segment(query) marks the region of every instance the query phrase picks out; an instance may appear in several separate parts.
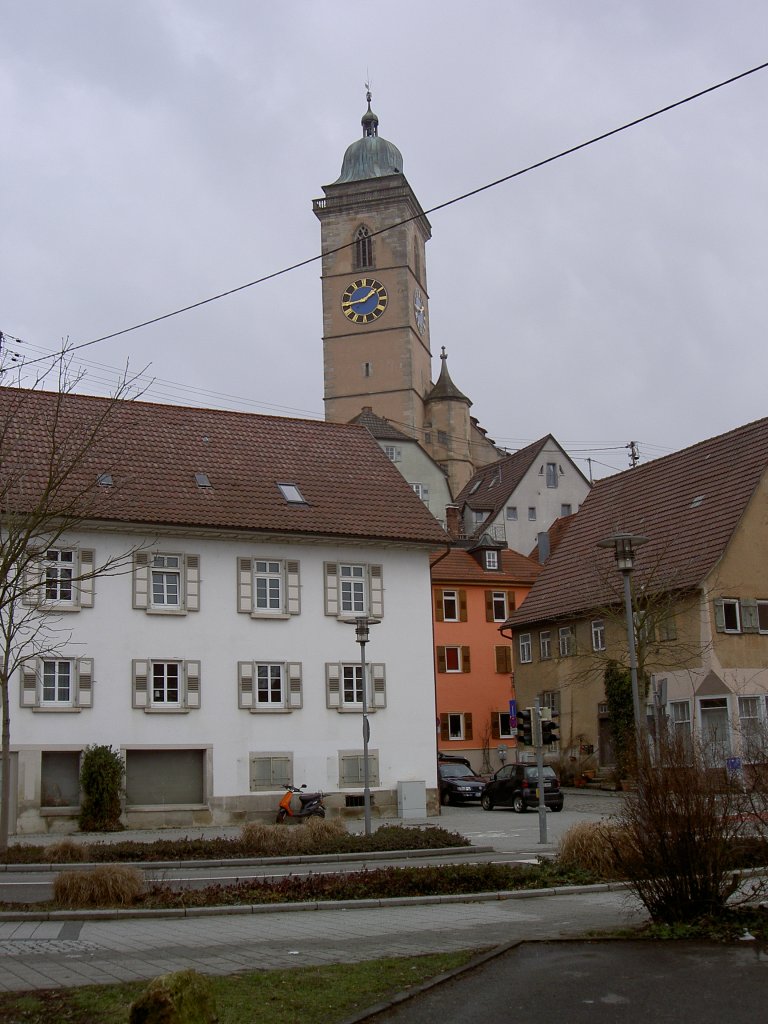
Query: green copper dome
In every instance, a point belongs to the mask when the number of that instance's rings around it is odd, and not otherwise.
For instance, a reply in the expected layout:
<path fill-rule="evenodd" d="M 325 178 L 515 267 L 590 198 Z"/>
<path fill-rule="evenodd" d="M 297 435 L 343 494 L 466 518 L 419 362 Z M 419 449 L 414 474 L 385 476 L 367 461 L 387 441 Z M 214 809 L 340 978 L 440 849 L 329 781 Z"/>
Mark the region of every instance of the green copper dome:
<path fill-rule="evenodd" d="M 340 177 L 332 184 L 337 184 L 402 173 L 403 167 L 402 155 L 396 146 L 378 135 L 378 117 L 371 109 L 371 92 L 366 93 L 368 108 L 362 119 L 363 136 L 347 148 L 344 157 Z"/>

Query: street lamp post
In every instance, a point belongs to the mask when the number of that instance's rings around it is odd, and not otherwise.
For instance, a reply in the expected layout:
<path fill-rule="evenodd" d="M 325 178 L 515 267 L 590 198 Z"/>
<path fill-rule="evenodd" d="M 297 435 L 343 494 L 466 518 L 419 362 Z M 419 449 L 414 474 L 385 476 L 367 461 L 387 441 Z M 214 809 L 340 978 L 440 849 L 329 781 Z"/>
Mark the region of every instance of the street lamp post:
<path fill-rule="evenodd" d="M 635 549 L 649 541 L 646 536 L 618 532 L 598 542 L 598 547 L 613 548 L 617 567 L 623 578 L 625 612 L 635 728 L 636 748 L 639 757 L 642 750 L 641 732 L 644 724 L 644 717 L 641 713 L 641 705 L 639 691 L 634 625 L 630 579 L 634 567 Z"/>
<path fill-rule="evenodd" d="M 370 726 L 368 716 L 368 699 L 366 673 L 365 647 L 369 637 L 369 626 L 378 624 L 380 620 L 370 618 L 366 616 L 359 616 L 353 621 L 356 631 L 356 640 L 360 646 L 361 654 L 362 719 L 363 751 L 364 821 L 365 835 L 371 835 L 370 779 L 368 753 L 370 733 Z"/>

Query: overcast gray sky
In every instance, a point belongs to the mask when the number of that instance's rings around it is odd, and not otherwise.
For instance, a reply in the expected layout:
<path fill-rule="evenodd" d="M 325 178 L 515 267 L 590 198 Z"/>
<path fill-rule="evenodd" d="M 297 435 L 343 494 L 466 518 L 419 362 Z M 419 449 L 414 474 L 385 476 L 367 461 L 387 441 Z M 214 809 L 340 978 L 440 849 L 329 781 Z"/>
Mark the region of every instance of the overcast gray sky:
<path fill-rule="evenodd" d="M 28 358 L 137 324 L 318 254 L 320 230 L 310 204 L 338 176 L 345 147 L 359 137 L 368 75 L 382 135 L 401 149 L 406 177 L 426 209 L 768 60 L 768 4 L 763 0 L 355 0 L 292 0 L 291 4 L 236 0 L 0 0 L 0 217 L 0 329 L 25 343 L 8 345 Z M 646 460 L 766 415 L 768 71 L 762 71 L 659 118 L 434 214 L 427 258 L 434 373 L 444 344 L 453 380 L 474 402 L 473 412 L 494 439 L 512 450 L 550 431 L 579 459 L 593 451 L 596 476 L 628 466 L 624 444 L 636 439 Z M 81 390 L 105 394 L 125 360 L 157 379 L 147 398 L 319 418 L 323 411 L 320 270 L 316 264 L 80 353 L 89 370 Z"/>

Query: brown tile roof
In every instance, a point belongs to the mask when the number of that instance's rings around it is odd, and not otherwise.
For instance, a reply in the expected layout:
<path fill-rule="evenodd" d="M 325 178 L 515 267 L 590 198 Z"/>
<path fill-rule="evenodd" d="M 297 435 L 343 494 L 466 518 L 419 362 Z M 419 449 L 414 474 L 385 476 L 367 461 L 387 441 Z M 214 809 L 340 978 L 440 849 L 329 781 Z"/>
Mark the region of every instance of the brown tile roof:
<path fill-rule="evenodd" d="M 447 535 L 365 428 L 360 426 L 137 402 L 114 403 L 101 439 L 82 459 L 73 485 L 87 489 L 88 509 L 93 519 L 150 525 L 250 531 L 427 544 L 433 548 L 447 541 Z M 0 427 L 12 420 L 12 434 L 0 435 L 0 489 L 10 473 L 23 467 L 23 481 L 13 489 L 15 505 L 44 478 L 57 399 L 54 393 L 0 388 Z M 110 407 L 109 399 L 78 395 L 63 396 L 57 432 L 57 450 L 63 457 Z M 283 498 L 277 483 L 296 484 L 307 504 L 291 504 Z M 114 487 L 98 487 L 95 482 L 104 471 L 112 474 Z M 205 473 L 212 486 L 199 487 L 194 476 Z"/>
<path fill-rule="evenodd" d="M 549 540 L 549 558 L 560 544 L 573 519 L 573 515 L 557 517 L 548 530 L 547 533 Z M 538 542 L 534 547 L 529 557 L 538 563 L 540 558 L 539 545 Z"/>
<path fill-rule="evenodd" d="M 515 626 L 580 614 L 615 600 L 622 587 L 612 551 L 595 547 L 598 541 L 618 531 L 646 535 L 650 541 L 638 549 L 635 573 L 653 589 L 683 590 L 700 584 L 720 559 L 768 464 L 768 419 L 763 419 L 697 444 L 689 448 L 597 482 L 570 523 L 567 532 L 519 610 L 509 620 Z"/>
<path fill-rule="evenodd" d="M 395 427 L 387 420 L 374 414 L 371 407 L 364 407 L 349 423 L 361 425 L 367 428 L 374 438 L 378 440 L 389 440 L 416 443 L 414 438 L 410 437 Z"/>
<path fill-rule="evenodd" d="M 500 571 L 484 569 L 466 549 L 454 548 L 444 558 L 440 552 L 436 552 L 431 558 L 433 582 L 478 583 L 490 586 L 497 584 L 514 585 L 527 585 L 532 583 L 541 571 L 542 567 L 525 556 L 509 549 L 499 551 L 501 567 Z"/>
<path fill-rule="evenodd" d="M 547 436 L 479 470 L 457 495 L 456 502 L 461 508 L 465 505 L 474 510 L 490 510 L 492 518 L 496 516 L 532 465 L 541 449 L 552 436 Z"/>

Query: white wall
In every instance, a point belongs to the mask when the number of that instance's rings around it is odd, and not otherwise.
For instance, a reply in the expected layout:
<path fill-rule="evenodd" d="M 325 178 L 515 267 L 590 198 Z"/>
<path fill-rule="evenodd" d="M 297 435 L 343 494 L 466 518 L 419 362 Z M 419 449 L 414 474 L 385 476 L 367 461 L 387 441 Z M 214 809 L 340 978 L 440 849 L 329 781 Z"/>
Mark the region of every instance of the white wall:
<path fill-rule="evenodd" d="M 381 790 L 394 790 L 399 780 L 422 780 L 435 787 L 435 706 L 428 552 L 394 547 L 271 543 L 203 538 L 169 538 L 156 542 L 135 536 L 95 533 L 69 538 L 83 548 L 95 548 L 97 564 L 138 544 L 149 543 L 154 550 L 200 555 L 200 611 L 179 615 L 152 615 L 133 609 L 131 572 L 96 579 L 94 608 L 52 617 L 63 641 L 60 656 L 94 658 L 93 707 L 74 713 L 34 711 L 19 706 L 19 681 L 12 690 L 12 742 L 21 759 L 19 809 L 27 812 L 27 828 L 40 827 L 34 810 L 40 799 L 40 749 L 72 749 L 95 743 L 124 748 L 132 745 L 164 747 L 209 746 L 213 752 L 209 792 L 219 807 L 225 799 L 249 796 L 249 753 L 287 751 L 294 753 L 294 783 L 331 792 L 339 790 L 338 750 L 362 748 L 361 715 L 326 708 L 325 662 L 360 662 L 354 628 L 324 614 L 323 562 L 349 560 L 383 565 L 384 613 L 381 624 L 372 626 L 366 660 L 386 664 L 387 707 L 371 713 L 371 750 L 378 750 Z M 302 614 L 275 621 L 254 618 L 236 611 L 236 558 L 240 556 L 300 559 Z M 132 706 L 132 662 L 136 658 L 201 661 L 201 708 L 184 713 L 149 714 Z M 303 708 L 287 713 L 255 714 L 238 708 L 237 661 L 300 661 L 303 666 Z M 273 795 L 260 803 L 268 808 L 278 803 Z"/>

